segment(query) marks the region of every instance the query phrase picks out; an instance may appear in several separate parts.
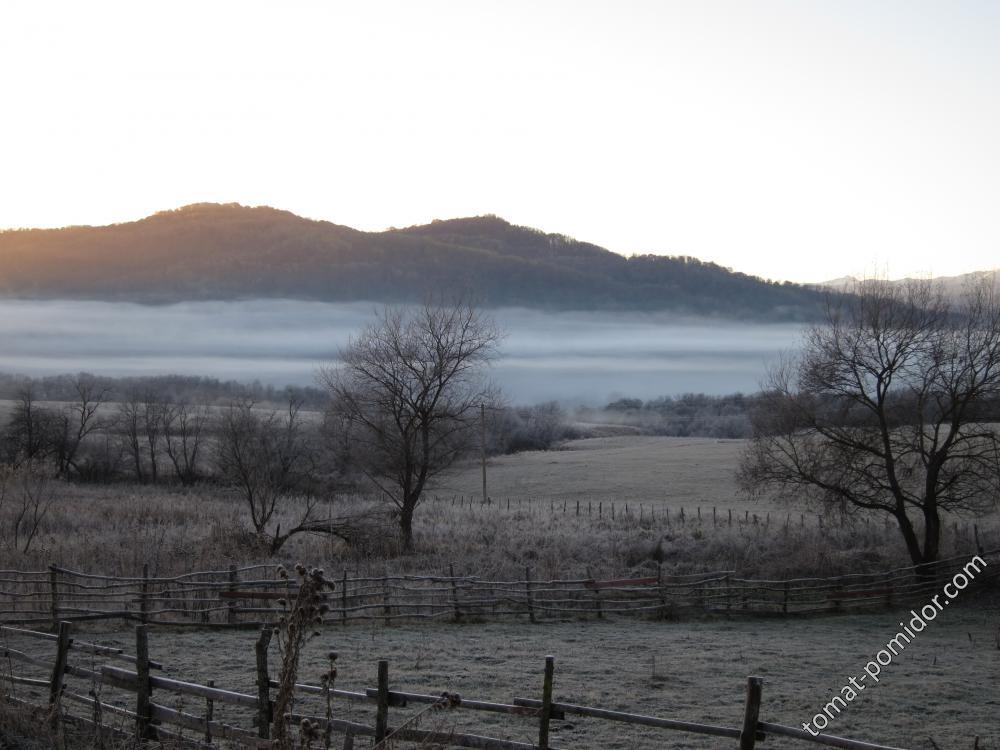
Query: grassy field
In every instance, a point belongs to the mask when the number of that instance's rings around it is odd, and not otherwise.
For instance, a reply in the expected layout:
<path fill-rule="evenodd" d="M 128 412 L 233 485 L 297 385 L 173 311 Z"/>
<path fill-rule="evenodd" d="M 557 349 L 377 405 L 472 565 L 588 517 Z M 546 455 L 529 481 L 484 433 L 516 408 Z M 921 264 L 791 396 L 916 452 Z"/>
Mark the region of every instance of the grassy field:
<path fill-rule="evenodd" d="M 762 720 L 797 726 L 808 720 L 894 635 L 905 611 L 873 615 L 800 620 L 708 621 L 677 624 L 640 621 L 569 622 L 532 626 L 522 623 L 423 626 L 327 628 L 307 648 L 299 680 L 316 683 L 330 648 L 339 651 L 337 687 L 357 689 L 374 686 L 377 659 L 389 659 L 391 687 L 432 694 L 447 690 L 471 698 L 508 702 L 514 697 L 540 697 L 542 661 L 547 653 L 556 656 L 555 700 L 739 727 L 746 676 L 765 677 Z M 913 749 L 954 748 L 971 750 L 974 736 L 980 735 L 980 750 L 1000 749 L 996 680 L 1000 670 L 1000 651 L 996 643 L 1000 606 L 970 602 L 942 614 L 882 673 L 880 682 L 866 689 L 828 728 L 828 732 Z M 151 657 L 165 662 L 165 675 L 253 692 L 253 632 L 192 632 L 164 629 L 151 634 Z M 555 724 L 552 743 L 561 748 L 611 749 L 732 747 L 732 742 L 575 717 Z M 429 716 L 420 725 L 428 729 L 442 726 L 532 742 L 536 728 L 530 720 L 459 711 Z M 88 633 L 87 639 L 132 649 L 128 631 Z M 337 716 L 358 720 L 372 716 L 365 706 L 337 703 Z M 229 707 L 216 706 L 217 715 L 246 723 L 247 719 Z M 762 747 L 804 747 L 796 742 L 768 738 Z M 302 697 L 302 710 L 320 712 L 319 703 Z M 393 709 L 394 722 L 411 713 Z M 105 688 L 107 698 L 128 699 Z M 200 711 L 190 697 L 185 708 Z"/>
<path fill-rule="evenodd" d="M 675 509 L 714 506 L 758 512 L 777 509 L 772 505 L 749 502 L 738 494 L 734 474 L 745 441 L 628 435 L 570 441 L 560 450 L 531 452 L 491 458 L 487 464 L 488 493 L 495 498 L 539 498 L 556 500 L 654 504 Z M 481 469 L 478 463 L 470 463 L 440 479 L 434 490 L 441 494 L 460 494 L 481 496 Z"/>
<path fill-rule="evenodd" d="M 501 578 L 521 575 L 526 565 L 544 578 L 582 577 L 589 567 L 595 576 L 612 577 L 651 569 L 651 552 L 659 545 L 668 573 L 731 569 L 755 577 L 786 577 L 880 570 L 909 564 L 897 530 L 882 518 L 823 519 L 801 507 L 744 502 L 734 496 L 733 474 L 741 442 L 631 436 L 575 441 L 558 451 L 524 453 L 492 460 L 489 469 L 495 502 L 485 507 L 476 492 L 477 468 L 464 466 L 429 491 L 415 518 L 415 549 L 405 555 L 394 546 L 391 518 L 383 518 L 371 543 L 347 545 L 332 538 L 306 535 L 293 538 L 273 561 L 323 565 L 329 569 L 381 574 L 387 569 L 398 572 L 443 572 L 454 562 L 458 573 Z M 158 576 L 272 559 L 266 549 L 254 544 L 246 507 L 232 491 L 212 483 L 198 486 L 115 484 L 105 486 L 52 483 L 55 500 L 28 555 L 0 544 L 0 562 L 4 567 L 42 569 L 51 563 L 79 570 L 135 575 L 147 562 Z M 325 499 L 316 510 L 317 518 L 385 512 L 386 506 L 367 496 L 340 495 Z M 942 556 L 964 554 L 975 547 L 970 519 L 955 519 L 944 525 Z M 1000 526 L 994 518 L 978 520 L 981 542 L 988 548 L 1000 548 Z M 289 497 L 273 522 L 287 529 L 297 521 L 304 501 Z M 0 509 L 0 533 L 5 519 L 15 508 Z"/>
<path fill-rule="evenodd" d="M 878 570 L 908 564 L 896 529 L 880 520 L 820 518 L 803 508 L 743 501 L 736 494 L 732 475 L 742 446 L 740 441 L 619 436 L 570 442 L 562 450 L 505 456 L 489 461 L 492 505 L 479 503 L 479 466 L 469 463 L 440 480 L 416 515 L 415 551 L 351 547 L 320 537 L 298 536 L 275 558 L 361 572 L 443 572 L 454 561 L 457 572 L 491 578 L 518 577 L 529 564 L 537 577 L 579 577 L 588 567 L 598 578 L 656 570 L 649 553 L 659 541 L 667 572 L 732 569 L 753 577 L 784 577 Z M 746 676 L 756 674 L 766 678 L 762 719 L 800 727 L 894 634 L 902 611 L 883 614 L 803 620 L 696 620 L 679 623 L 621 620 L 553 623 L 535 626 L 517 620 L 476 625 L 327 626 L 309 646 L 300 679 L 315 682 L 329 648 L 340 652 L 338 687 L 359 688 L 373 685 L 377 658 L 390 659 L 393 686 L 432 694 L 446 689 L 470 697 L 500 701 L 538 696 L 544 655 L 557 657 L 556 699 L 690 720 L 738 726 Z M 56 501 L 30 554 L 0 548 L 2 567 L 42 568 L 51 562 L 78 569 L 133 575 L 148 561 L 155 576 L 269 559 L 252 541 L 244 507 L 235 495 L 220 486 L 55 485 Z M 970 601 L 945 613 L 886 670 L 882 682 L 868 690 L 831 724 L 830 732 L 915 749 L 971 748 L 974 735 L 981 735 L 980 750 L 1000 750 L 997 724 L 1000 608 L 996 602 Z M 168 675 L 244 690 L 252 689 L 254 633 L 157 630 L 152 635 L 152 657 L 166 662 Z M 552 744 L 564 748 L 730 747 L 732 743 L 573 718 L 556 724 Z M 526 719 L 494 720 L 487 715 L 445 712 L 422 718 L 422 727 L 460 729 L 531 741 L 536 728 Z M 963 554 L 973 547 L 970 520 L 945 525 L 942 555 Z M 319 506 L 320 518 L 379 507 L 372 497 L 336 496 Z M 131 649 L 129 630 L 92 627 L 85 637 Z M 1000 531 L 994 519 L 978 521 L 982 544 L 1000 548 Z M 290 498 L 277 519 L 286 525 L 296 517 L 303 501 Z M 367 707 L 340 705 L 344 718 L 370 718 Z M 218 716 L 249 726 L 249 719 L 217 706 Z M 770 738 L 764 747 L 802 746 Z M 105 687 L 105 699 L 127 700 Z M 303 697 L 304 710 L 322 711 Z M 201 711 L 190 699 L 182 708 Z"/>

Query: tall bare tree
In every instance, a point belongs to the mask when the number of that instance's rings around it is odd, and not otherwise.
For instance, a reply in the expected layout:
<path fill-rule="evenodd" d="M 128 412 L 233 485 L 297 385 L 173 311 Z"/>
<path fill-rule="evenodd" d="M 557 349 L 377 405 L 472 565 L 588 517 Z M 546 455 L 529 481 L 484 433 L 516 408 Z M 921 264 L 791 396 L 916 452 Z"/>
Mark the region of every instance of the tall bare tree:
<path fill-rule="evenodd" d="M 174 469 L 176 476 L 186 485 L 194 484 L 199 476 L 199 458 L 202 450 L 203 440 L 209 416 L 208 408 L 204 406 L 197 406 L 184 402 L 165 405 L 161 415 L 165 449 Z"/>
<path fill-rule="evenodd" d="M 252 400 L 246 399 L 232 403 L 220 413 L 215 457 L 219 474 L 240 491 L 247 504 L 255 532 L 262 538 L 269 535 L 271 550 L 276 551 L 291 533 L 295 533 L 311 520 L 312 500 L 307 498 L 303 518 L 283 535 L 279 526 L 272 533 L 268 528 L 278 511 L 281 500 L 294 493 L 297 480 L 307 470 L 310 452 L 302 418 L 300 414 L 301 402 L 292 399 L 285 414 L 257 408 Z"/>
<path fill-rule="evenodd" d="M 156 482 L 159 477 L 159 461 L 163 435 L 163 417 L 166 406 L 162 399 L 150 390 L 140 391 L 132 388 L 125 396 L 123 400 L 119 403 L 117 425 L 124 440 L 127 451 L 131 458 L 136 478 L 143 483 L 149 481 Z"/>
<path fill-rule="evenodd" d="M 80 449 L 86 439 L 104 426 L 99 411 L 111 392 L 109 387 L 100 383 L 93 377 L 83 374 L 73 378 L 72 385 L 75 396 L 75 400 L 54 417 L 53 451 L 56 461 L 58 474 L 66 476 L 73 472 L 80 473 L 78 461 Z"/>
<path fill-rule="evenodd" d="M 25 462 L 32 463 L 49 456 L 52 451 L 54 427 L 52 412 L 40 406 L 34 384 L 28 380 L 18 391 L 12 413 L 3 435 L 5 460 L 15 466 Z"/>
<path fill-rule="evenodd" d="M 1000 398 L 1000 296 L 993 285 L 984 282 L 970 287 L 956 303 L 930 282 L 914 281 L 900 285 L 870 280 L 830 304 L 825 323 L 810 328 L 799 356 L 775 370 L 752 416 L 754 435 L 740 467 L 740 483 L 751 494 L 767 491 L 838 506 L 887 513 L 895 519 L 914 565 L 924 565 L 939 558 L 942 512 L 976 512 L 996 502 L 1000 489 L 1000 441 L 996 428 Z"/>
<path fill-rule="evenodd" d="M 339 353 L 339 365 L 322 370 L 321 377 L 331 394 L 331 417 L 345 431 L 353 462 L 397 507 L 402 545 L 411 549 L 413 541 L 413 516 L 429 479 L 449 466 L 468 449 L 478 446 L 473 433 L 481 404 L 495 402 L 496 392 L 485 379 L 485 369 L 495 356 L 501 334 L 495 323 L 471 305 L 437 306 L 427 304 L 415 310 L 386 309 Z"/>

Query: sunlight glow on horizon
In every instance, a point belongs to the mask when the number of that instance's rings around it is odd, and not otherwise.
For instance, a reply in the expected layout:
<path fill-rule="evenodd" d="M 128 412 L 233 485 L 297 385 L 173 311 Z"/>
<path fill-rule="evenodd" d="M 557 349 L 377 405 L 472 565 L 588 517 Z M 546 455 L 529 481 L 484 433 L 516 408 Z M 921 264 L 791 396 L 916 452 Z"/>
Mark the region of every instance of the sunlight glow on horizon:
<path fill-rule="evenodd" d="M 814 281 L 884 270 L 888 276 L 949 275 L 1000 267 L 1000 43 L 1000 6 L 987 3 L 738 2 L 392 2 L 38 3 L 17 1 L 0 6 L 0 74 L 8 110 L 0 123 L 0 228 L 120 223 L 200 201 L 264 205 L 369 231 L 486 213 L 621 252 L 688 255 L 767 278 Z"/>

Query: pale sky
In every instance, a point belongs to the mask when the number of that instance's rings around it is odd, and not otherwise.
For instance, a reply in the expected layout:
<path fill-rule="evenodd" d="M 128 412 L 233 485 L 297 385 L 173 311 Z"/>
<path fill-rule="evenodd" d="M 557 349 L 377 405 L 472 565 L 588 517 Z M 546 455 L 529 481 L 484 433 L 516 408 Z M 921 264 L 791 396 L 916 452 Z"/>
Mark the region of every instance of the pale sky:
<path fill-rule="evenodd" d="M 108 224 L 199 201 L 265 204 L 367 230 L 486 213 L 602 245 L 616 251 L 690 255 L 770 278 L 813 282 L 848 274 L 951 275 L 1000 265 L 1000 2 L 588 2 L 520 1 L 484 2 L 19 2 L 0 4 L 0 227 Z"/>

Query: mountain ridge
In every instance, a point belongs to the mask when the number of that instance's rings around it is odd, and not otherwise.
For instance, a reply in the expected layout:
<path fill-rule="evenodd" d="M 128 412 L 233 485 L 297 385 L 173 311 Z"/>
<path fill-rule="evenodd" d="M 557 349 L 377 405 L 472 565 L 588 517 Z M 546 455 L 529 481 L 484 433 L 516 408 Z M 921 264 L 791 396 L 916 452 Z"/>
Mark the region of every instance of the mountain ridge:
<path fill-rule="evenodd" d="M 558 310 L 673 310 L 686 313 L 782 320 L 815 318 L 825 293 L 803 285 L 769 281 L 685 256 L 624 255 L 566 236 L 515 225 L 494 215 L 438 220 L 423 225 L 368 232 L 266 206 L 249 207 L 238 204 L 199 203 L 157 213 L 136 221 L 100 226 L 76 226 L 57 229 L 19 229 L 0 231 L 0 295 L 37 298 L 79 298 L 159 303 L 195 300 L 270 297 L 331 301 L 415 302 L 439 293 L 465 293 L 488 307 L 519 306 Z"/>

